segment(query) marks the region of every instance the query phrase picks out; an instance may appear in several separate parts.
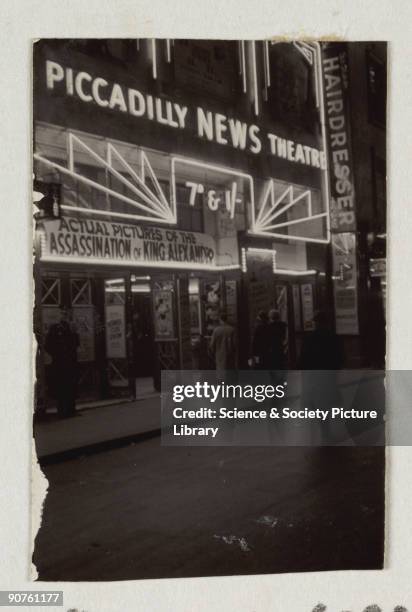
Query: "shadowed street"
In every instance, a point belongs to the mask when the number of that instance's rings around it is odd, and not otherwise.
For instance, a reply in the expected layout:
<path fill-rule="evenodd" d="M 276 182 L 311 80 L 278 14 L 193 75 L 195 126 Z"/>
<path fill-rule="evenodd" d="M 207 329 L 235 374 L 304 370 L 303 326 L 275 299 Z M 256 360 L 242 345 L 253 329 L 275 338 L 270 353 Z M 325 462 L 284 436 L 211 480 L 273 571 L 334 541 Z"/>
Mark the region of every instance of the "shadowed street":
<path fill-rule="evenodd" d="M 148 441 L 46 467 L 44 471 L 49 481 L 49 490 L 45 503 L 42 526 L 36 540 L 34 559 L 41 580 L 85 581 L 307 571 L 380 568 L 383 562 L 384 470 L 384 448 L 288 448 L 222 447 L 196 448 L 160 447 L 160 437 Z"/>

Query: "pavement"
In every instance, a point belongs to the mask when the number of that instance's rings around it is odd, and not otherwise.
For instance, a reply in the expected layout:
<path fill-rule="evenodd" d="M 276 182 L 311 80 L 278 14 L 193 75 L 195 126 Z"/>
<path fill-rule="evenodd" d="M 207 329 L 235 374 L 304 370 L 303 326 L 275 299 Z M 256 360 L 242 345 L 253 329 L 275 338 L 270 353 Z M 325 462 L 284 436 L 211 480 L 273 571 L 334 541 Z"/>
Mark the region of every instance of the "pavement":
<path fill-rule="evenodd" d="M 49 464 L 70 459 L 83 454 L 88 454 L 118 448 L 133 442 L 140 442 L 160 435 L 161 422 L 161 405 L 160 394 L 151 393 L 145 397 L 113 404 L 100 404 L 77 406 L 77 412 L 78 416 L 65 420 L 58 419 L 57 414 L 48 414 L 46 419 L 35 422 L 34 427 L 34 437 L 37 455 L 41 465 Z M 352 384 L 356 374 L 348 371 L 342 373 L 341 388 L 346 398 L 347 405 L 351 404 L 348 398 L 356 393 L 356 385 Z M 288 381 L 289 386 L 294 392 L 289 399 L 295 399 L 299 398 L 301 381 L 297 373 L 289 373 Z"/>
<path fill-rule="evenodd" d="M 34 423 L 34 437 L 37 454 L 40 464 L 53 463 L 64 460 L 83 454 L 107 450 L 133 442 L 147 439 L 160 434 L 160 394 L 146 398 L 109 405 L 103 405 L 83 408 L 79 405 L 76 417 L 60 420 L 55 413 L 48 415 L 46 419 Z"/>

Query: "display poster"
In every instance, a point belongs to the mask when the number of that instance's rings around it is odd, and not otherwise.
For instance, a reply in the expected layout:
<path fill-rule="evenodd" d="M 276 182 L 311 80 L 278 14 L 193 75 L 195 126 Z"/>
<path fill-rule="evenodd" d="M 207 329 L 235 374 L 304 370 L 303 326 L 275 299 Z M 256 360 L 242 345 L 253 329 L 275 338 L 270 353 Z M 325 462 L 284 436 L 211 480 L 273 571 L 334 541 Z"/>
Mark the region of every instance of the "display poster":
<path fill-rule="evenodd" d="M 146 264 L 168 265 L 174 267 L 195 267 L 200 268 L 214 266 L 216 262 L 215 240 L 208 234 L 155 227 L 146 227 L 130 224 L 71 217 L 62 217 L 61 219 L 44 222 L 44 237 L 42 249 L 42 261 L 50 261 L 71 260 L 91 263 Z"/>
<path fill-rule="evenodd" d="M 79 335 L 78 362 L 90 362 L 95 360 L 95 337 L 94 314 L 94 308 L 91 306 L 81 306 L 72 308 L 73 316 L 73 322 L 76 330 Z"/>
<path fill-rule="evenodd" d="M 303 324 L 303 329 L 306 333 L 306 331 L 311 331 L 315 329 L 314 316 L 313 288 L 312 283 L 306 283 L 301 285 L 302 312 Z"/>
<path fill-rule="evenodd" d="M 357 288 L 358 284 L 357 275 L 356 244 L 356 237 L 355 233 L 345 232 L 347 233 L 332 234 L 331 240 L 333 269 L 333 279 L 335 311 L 335 317 L 336 333 L 340 335 L 357 335 L 359 332 L 358 313 L 358 303 Z"/>
<path fill-rule="evenodd" d="M 219 312 L 222 306 L 221 285 L 220 281 L 218 280 L 214 282 L 205 282 L 203 286 L 204 292 L 203 298 L 205 311 L 205 331 L 207 336 L 211 336 L 214 329 L 219 324 Z"/>
<path fill-rule="evenodd" d="M 171 290 L 153 289 L 154 322 L 155 340 L 170 340 L 175 338 L 174 314 L 173 307 L 173 294 Z"/>
<path fill-rule="evenodd" d="M 300 297 L 299 285 L 293 283 L 292 288 L 293 309 L 294 315 L 294 326 L 296 332 L 301 332 L 302 330 L 301 312 Z"/>
<path fill-rule="evenodd" d="M 106 341 L 106 356 L 110 359 L 122 359 L 126 358 L 126 344 L 125 321 L 125 304 L 105 304 L 105 319 Z"/>

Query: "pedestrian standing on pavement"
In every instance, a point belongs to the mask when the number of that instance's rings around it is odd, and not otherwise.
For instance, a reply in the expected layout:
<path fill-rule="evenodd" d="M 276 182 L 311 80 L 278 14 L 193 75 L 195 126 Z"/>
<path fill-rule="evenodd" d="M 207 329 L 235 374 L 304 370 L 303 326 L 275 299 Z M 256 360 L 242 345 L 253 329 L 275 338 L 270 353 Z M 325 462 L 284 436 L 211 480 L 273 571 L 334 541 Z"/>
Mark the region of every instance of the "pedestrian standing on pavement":
<path fill-rule="evenodd" d="M 220 383 L 235 384 L 237 377 L 237 344 L 236 331 L 234 327 L 228 323 L 226 311 L 220 311 L 219 316 L 219 324 L 214 328 L 210 342 L 210 353 L 214 359 L 216 370 L 216 381 Z M 225 444 L 230 445 L 233 441 L 233 434 L 235 426 L 235 421 L 230 419 L 225 421 L 219 432 L 219 441 L 223 440 Z M 226 403 L 227 408 L 231 408 L 234 400 L 227 398 Z"/>
<path fill-rule="evenodd" d="M 210 351 L 214 359 L 218 378 L 224 378 L 227 371 L 234 371 L 237 367 L 237 350 L 236 331 L 234 327 L 228 323 L 226 311 L 222 311 L 220 314 L 219 324 L 214 328 L 210 342 Z"/>
<path fill-rule="evenodd" d="M 328 411 L 333 407 L 341 406 L 341 396 L 336 372 L 342 367 L 343 359 L 342 345 L 340 339 L 333 330 L 326 312 L 320 311 L 314 315 L 315 330 L 306 334 L 303 340 L 301 355 L 302 383 L 302 406 L 314 410 L 319 409 Z M 346 429 L 339 421 L 333 422 L 329 419 L 322 423 L 317 434 L 319 445 L 332 444 L 338 439 L 343 439 L 347 433 Z M 315 428 L 312 423 L 312 433 Z"/>
<path fill-rule="evenodd" d="M 52 358 L 52 363 L 50 369 L 50 380 L 49 387 L 56 400 L 58 414 L 60 418 L 67 418 L 76 415 L 75 406 L 77 391 L 77 350 L 79 346 L 79 336 L 75 329 L 73 324 L 70 319 L 70 311 L 66 308 L 62 308 L 60 312 L 60 321 L 50 327 L 45 340 L 45 349 Z"/>
<path fill-rule="evenodd" d="M 269 349 L 270 345 L 268 335 L 268 320 L 267 313 L 262 310 L 258 313 L 253 334 L 252 344 L 253 366 L 257 369 L 264 370 L 268 369 L 269 361 Z"/>
<path fill-rule="evenodd" d="M 341 368 L 343 360 L 342 344 L 339 338 L 332 329 L 327 312 L 320 311 L 315 314 L 314 320 L 315 330 L 304 335 L 301 354 L 301 370 L 337 370 Z"/>

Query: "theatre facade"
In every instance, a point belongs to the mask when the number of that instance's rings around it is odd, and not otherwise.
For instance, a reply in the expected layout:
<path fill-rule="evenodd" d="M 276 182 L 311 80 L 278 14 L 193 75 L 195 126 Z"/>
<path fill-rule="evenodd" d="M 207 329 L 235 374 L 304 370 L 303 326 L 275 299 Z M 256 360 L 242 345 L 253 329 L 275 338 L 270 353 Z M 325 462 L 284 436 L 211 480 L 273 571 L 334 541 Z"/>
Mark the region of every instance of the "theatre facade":
<path fill-rule="evenodd" d="M 335 175 L 335 197 L 330 204 L 330 140 L 333 129 L 333 111 L 340 118 L 341 104 L 325 104 L 339 99 L 326 75 L 335 65 L 322 65 L 322 49 L 315 43 L 276 43 L 248 41 L 192 41 L 166 40 L 48 40 L 34 44 L 34 189 L 47 195 L 52 205 L 36 213 L 35 328 L 38 341 L 38 399 L 47 401 L 47 370 L 50 359 L 42 347 L 48 328 L 59 319 L 60 306 L 70 307 L 79 336 L 80 399 L 96 400 L 143 395 L 159 387 L 160 370 L 187 368 L 205 369 L 214 367 L 206 348 L 222 307 L 239 333 L 239 367 L 247 367 L 254 324 L 259 311 L 277 308 L 288 327 L 288 364 L 296 368 L 303 334 L 313 329 L 316 309 L 334 310 L 338 334 L 358 335 L 356 293 L 356 247 L 348 233 L 354 232 L 350 183 Z M 331 281 L 336 264 L 340 281 L 340 315 L 336 316 L 336 289 Z M 334 163 L 349 164 L 345 153 L 336 153 Z M 337 246 L 335 259 L 330 257 L 331 231 Z"/>

